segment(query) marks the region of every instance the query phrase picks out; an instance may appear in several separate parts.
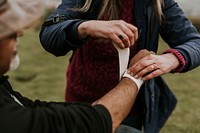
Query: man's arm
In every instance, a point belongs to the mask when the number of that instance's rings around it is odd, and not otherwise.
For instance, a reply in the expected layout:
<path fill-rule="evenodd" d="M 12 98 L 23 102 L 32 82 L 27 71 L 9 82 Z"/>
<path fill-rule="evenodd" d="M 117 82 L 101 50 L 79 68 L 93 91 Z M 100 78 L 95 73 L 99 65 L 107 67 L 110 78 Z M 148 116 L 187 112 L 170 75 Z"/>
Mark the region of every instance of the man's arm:
<path fill-rule="evenodd" d="M 136 84 L 130 79 L 128 78 L 122 78 L 122 79 L 118 85 L 104 96 L 100 99 L 97 101 L 93 103 L 93 105 L 100 104 L 104 105 L 107 108 L 111 115 L 113 126 L 113 133 L 118 126 L 119 126 L 123 119 L 127 116 L 131 109 L 138 91 Z"/>
<path fill-rule="evenodd" d="M 135 83 L 131 79 L 127 78 L 122 78 L 119 84 L 104 96 L 93 104 L 95 106 L 90 106 L 89 104 L 77 103 L 65 103 L 43 102 L 38 100 L 34 101 L 28 99 L 22 96 L 18 93 L 13 91 L 11 85 L 7 82 L 7 78 L 3 78 L 1 82 L 0 87 L 0 102 L 1 106 L 0 111 L 0 129 L 4 132 L 16 132 L 25 133 L 29 131 L 40 133 L 57 132 L 62 132 L 79 133 L 80 131 L 83 133 L 91 132 L 96 133 L 110 133 L 113 129 L 113 133 L 121 122 L 128 114 L 134 102 L 138 89 Z M 10 94 L 14 96 L 24 105 L 22 106 L 12 98 Z M 113 126 L 111 130 L 111 121 L 113 124 Z M 136 55 L 134 58 L 138 57 Z"/>
<path fill-rule="evenodd" d="M 104 96 L 100 99 L 93 103 L 93 105 L 100 104 L 104 105 L 107 108 L 111 115 L 113 127 L 113 133 L 115 130 L 129 113 L 135 100 L 136 96 L 141 85 L 142 84 L 137 84 L 134 82 L 141 79 L 133 79 L 135 80 L 130 79 L 131 77 L 129 76 L 130 78 L 125 77 L 121 79 L 121 80 L 118 85 L 109 92 Z M 131 59 L 129 66 L 130 67 L 137 62 L 146 56 L 150 54 L 152 54 L 153 53 L 149 51 L 145 49 L 140 51 Z M 140 83 L 144 81 L 139 81 Z"/>
<path fill-rule="evenodd" d="M 50 133 L 48 132 L 55 133 L 86 133 L 90 132 L 95 133 L 112 133 L 112 122 L 110 114 L 108 110 L 104 106 L 100 105 L 91 106 L 89 103 L 70 103 L 62 102 L 64 103 L 51 102 L 47 102 L 38 100 L 34 101 L 22 96 L 20 93 L 13 91 L 11 86 L 7 80 L 7 77 L 0 76 L 0 106 L 1 104 L 0 113 L 0 126 L 1 132 L 6 133 L 28 133 L 26 132 L 33 133 Z"/>

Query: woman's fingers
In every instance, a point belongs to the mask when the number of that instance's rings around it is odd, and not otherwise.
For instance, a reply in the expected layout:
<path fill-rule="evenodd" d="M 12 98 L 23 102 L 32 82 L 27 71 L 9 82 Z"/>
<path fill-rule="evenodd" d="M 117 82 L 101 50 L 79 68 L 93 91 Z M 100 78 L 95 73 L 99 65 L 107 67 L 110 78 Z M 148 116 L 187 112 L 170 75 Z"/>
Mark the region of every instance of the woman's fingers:
<path fill-rule="evenodd" d="M 153 78 L 164 74 L 169 72 L 174 69 L 178 67 L 179 63 L 177 58 L 174 55 L 170 54 L 165 54 L 159 55 L 151 54 L 143 58 L 138 61 L 132 66 L 129 69 L 130 74 L 136 78 L 138 78 L 142 77 L 144 81 L 145 80 L 148 80 Z"/>
<path fill-rule="evenodd" d="M 136 40 L 137 42 L 138 38 L 138 31 L 137 27 L 133 26 L 132 24 L 126 23 L 126 26 L 130 29 L 133 34 L 133 36 L 131 36 L 131 44 L 133 45 Z"/>
<path fill-rule="evenodd" d="M 153 78 L 157 76 L 159 75 L 157 74 L 161 74 L 161 71 L 157 71 L 158 70 L 160 69 L 158 65 L 156 64 L 150 64 L 150 65 L 138 72 L 134 77 L 137 78 L 142 77 L 144 81 L 145 80 L 151 78 Z M 157 72 L 155 72 L 156 70 Z"/>
<path fill-rule="evenodd" d="M 151 54 L 152 54 L 152 52 L 147 50 L 148 49 L 143 49 L 141 50 L 132 58 L 130 62 L 129 67 L 133 66 L 135 64 L 143 58 Z"/>
<path fill-rule="evenodd" d="M 99 20 L 90 20 L 92 21 L 87 21 L 80 24 L 78 30 L 80 37 L 84 38 L 82 37 L 88 36 L 97 39 L 109 39 L 116 43 L 120 48 L 124 48 L 129 47 L 133 45 L 137 39 L 138 36 L 137 27 L 134 26 L 122 20 L 101 21 Z"/>
<path fill-rule="evenodd" d="M 130 74 L 136 78 L 142 77 L 143 76 L 147 73 L 152 71 L 154 68 L 151 67 L 154 67 L 150 65 L 155 63 L 154 62 L 153 60 L 146 60 L 146 57 L 145 57 L 139 61 L 131 67 L 129 69 L 131 73 Z"/>
<path fill-rule="evenodd" d="M 127 47 L 130 47 L 134 45 L 135 41 L 136 41 L 138 36 L 137 27 L 134 26 L 130 24 L 125 22 L 125 21 L 120 20 L 119 22 L 121 22 L 120 27 L 120 28 L 123 33 L 121 37 L 121 34 L 119 34 L 119 36 L 124 44 L 126 48 Z"/>
<path fill-rule="evenodd" d="M 162 69 L 157 69 L 148 74 L 142 77 L 143 80 L 148 80 L 156 77 L 163 74 L 164 73 L 160 70 Z"/>

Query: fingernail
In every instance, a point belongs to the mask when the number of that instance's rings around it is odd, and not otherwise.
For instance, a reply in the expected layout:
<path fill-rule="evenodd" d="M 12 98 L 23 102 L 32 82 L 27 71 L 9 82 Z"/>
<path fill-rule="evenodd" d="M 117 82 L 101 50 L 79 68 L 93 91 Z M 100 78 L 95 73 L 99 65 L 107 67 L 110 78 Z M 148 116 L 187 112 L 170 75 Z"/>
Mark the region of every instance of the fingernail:
<path fill-rule="evenodd" d="M 134 78 L 138 78 L 138 75 L 135 75 Z"/>
<path fill-rule="evenodd" d="M 132 72 L 129 74 L 132 76 L 134 76 L 134 73 Z"/>
<path fill-rule="evenodd" d="M 128 69 L 127 72 L 129 74 L 132 72 Z"/>

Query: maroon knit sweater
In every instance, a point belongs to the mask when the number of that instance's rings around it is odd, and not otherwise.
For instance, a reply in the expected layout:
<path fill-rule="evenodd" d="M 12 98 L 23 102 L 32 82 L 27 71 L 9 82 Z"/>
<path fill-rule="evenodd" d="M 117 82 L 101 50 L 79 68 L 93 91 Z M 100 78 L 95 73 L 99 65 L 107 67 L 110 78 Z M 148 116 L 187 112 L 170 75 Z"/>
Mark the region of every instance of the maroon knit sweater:
<path fill-rule="evenodd" d="M 103 43 L 99 42 L 96 40 L 92 40 L 84 44 L 82 48 L 77 49 L 74 53 L 73 57 L 70 64 L 69 63 L 67 74 L 67 80 L 66 101 L 73 101 L 92 102 L 100 98 L 101 97 L 117 85 L 119 81 L 118 76 L 119 78 L 119 68 L 118 55 L 117 50 L 116 50 L 111 42 Z M 121 18 L 123 20 L 130 23 L 133 23 L 133 0 L 123 0 L 123 6 Z M 132 57 L 136 54 L 136 50 L 134 45 L 131 49 L 131 53 L 130 56 Z"/>

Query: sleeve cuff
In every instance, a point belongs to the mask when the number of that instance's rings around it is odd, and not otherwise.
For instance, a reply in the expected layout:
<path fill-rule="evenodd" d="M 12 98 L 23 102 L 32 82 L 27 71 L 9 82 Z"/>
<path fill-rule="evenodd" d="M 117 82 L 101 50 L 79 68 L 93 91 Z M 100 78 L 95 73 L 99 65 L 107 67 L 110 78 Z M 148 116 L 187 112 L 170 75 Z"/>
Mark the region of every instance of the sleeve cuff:
<path fill-rule="evenodd" d="M 98 104 L 93 106 L 98 113 L 99 111 L 99 115 L 100 113 L 102 117 L 101 116 L 103 123 L 103 125 L 102 126 L 98 126 L 101 127 L 101 129 L 105 129 L 104 132 L 107 133 L 111 133 L 112 131 L 112 119 L 110 114 L 108 110 L 104 105 Z"/>
<path fill-rule="evenodd" d="M 82 45 L 87 39 L 81 39 L 79 36 L 78 31 L 78 27 L 81 23 L 85 21 L 86 20 L 82 20 L 80 21 L 79 21 L 75 23 L 73 23 L 70 30 L 68 32 L 67 30 L 67 35 L 69 36 L 69 40 L 73 45 L 74 43 L 77 47 L 81 47 Z"/>
<path fill-rule="evenodd" d="M 186 64 L 186 61 L 184 57 L 180 52 L 175 49 L 168 49 L 164 51 L 163 54 L 170 53 L 174 54 L 176 56 L 180 63 L 178 67 L 175 69 L 171 71 L 171 73 L 175 73 L 180 72 L 182 71 Z"/>

